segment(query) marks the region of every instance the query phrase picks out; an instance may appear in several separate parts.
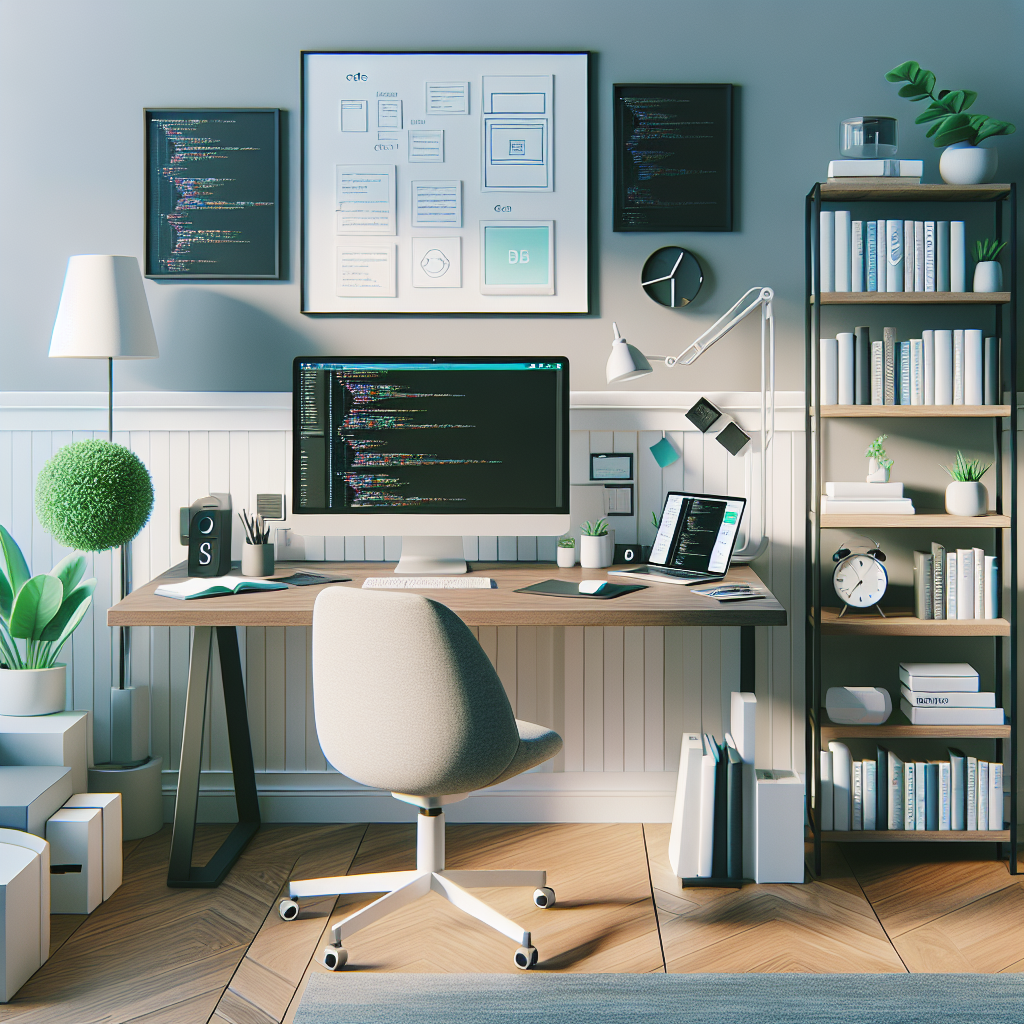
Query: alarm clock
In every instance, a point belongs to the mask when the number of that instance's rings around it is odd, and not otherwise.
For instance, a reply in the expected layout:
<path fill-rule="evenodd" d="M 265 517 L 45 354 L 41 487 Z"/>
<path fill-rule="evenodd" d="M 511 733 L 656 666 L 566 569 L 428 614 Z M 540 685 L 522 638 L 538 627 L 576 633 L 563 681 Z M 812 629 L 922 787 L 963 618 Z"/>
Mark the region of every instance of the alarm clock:
<path fill-rule="evenodd" d="M 230 574 L 231 568 L 231 540 L 232 512 L 230 495 L 225 493 L 207 495 L 195 501 L 189 509 L 188 554 L 187 572 L 190 577 L 216 577 Z"/>
<path fill-rule="evenodd" d="M 884 564 L 886 556 L 873 541 L 872 546 L 861 552 L 856 552 L 846 545 L 840 547 L 833 555 L 833 560 L 836 564 L 833 574 L 833 584 L 836 594 L 844 604 L 840 617 L 850 608 L 861 609 L 874 607 L 883 618 L 885 613 L 877 606 L 887 589 L 888 577 Z"/>

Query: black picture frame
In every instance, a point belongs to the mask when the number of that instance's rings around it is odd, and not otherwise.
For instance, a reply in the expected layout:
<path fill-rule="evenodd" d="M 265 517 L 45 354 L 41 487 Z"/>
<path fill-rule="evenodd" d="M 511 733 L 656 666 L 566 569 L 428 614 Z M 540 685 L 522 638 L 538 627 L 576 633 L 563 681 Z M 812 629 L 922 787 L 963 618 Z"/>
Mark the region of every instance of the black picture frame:
<path fill-rule="evenodd" d="M 733 84 L 719 84 L 617 84 L 613 85 L 614 195 L 613 231 L 733 231 Z M 658 147 L 658 160 L 643 160 L 639 146 L 649 147 L 652 143 Z M 692 122 L 699 124 L 699 137 L 683 137 L 678 132 Z M 677 112 L 684 104 L 687 110 L 686 121 L 679 121 Z M 665 137 L 659 139 L 655 131 L 661 128 Z"/>
<path fill-rule="evenodd" d="M 281 278 L 281 111 L 277 108 L 209 108 L 145 108 L 144 113 L 145 167 L 145 277 L 162 280 L 276 280 Z M 219 203 L 235 204 L 210 209 L 203 205 L 203 185 L 198 185 L 193 206 L 181 204 L 181 191 L 170 179 L 172 152 L 176 144 L 167 125 L 179 122 L 193 134 L 193 142 L 207 141 L 206 153 L 216 146 L 219 154 L 214 158 L 204 154 L 202 146 L 195 160 L 180 157 L 175 161 L 194 166 L 192 178 L 224 179 L 225 184 L 213 186 Z M 198 240 L 180 242 L 181 230 L 169 219 L 173 216 L 190 218 L 186 231 L 199 232 Z M 208 167 L 211 160 L 217 160 L 215 173 Z M 205 123 L 219 128 L 215 135 Z"/>
<path fill-rule="evenodd" d="M 633 453 L 612 453 L 590 453 L 590 481 L 633 481 Z M 626 460 L 626 472 L 623 476 L 621 472 L 614 476 L 600 474 L 601 460 L 607 459 Z"/>

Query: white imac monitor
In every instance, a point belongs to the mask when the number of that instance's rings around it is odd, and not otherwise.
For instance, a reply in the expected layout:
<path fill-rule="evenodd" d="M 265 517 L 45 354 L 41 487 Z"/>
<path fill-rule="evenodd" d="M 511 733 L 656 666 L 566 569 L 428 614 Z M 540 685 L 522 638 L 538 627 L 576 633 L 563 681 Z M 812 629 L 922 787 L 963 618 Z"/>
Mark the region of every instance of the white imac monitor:
<path fill-rule="evenodd" d="M 395 572 L 417 574 L 466 573 L 463 535 L 559 535 L 569 530 L 569 361 L 561 357 L 465 357 L 299 357 L 294 360 L 292 483 L 286 526 L 299 535 L 346 536 L 358 535 L 403 536 L 402 555 Z"/>

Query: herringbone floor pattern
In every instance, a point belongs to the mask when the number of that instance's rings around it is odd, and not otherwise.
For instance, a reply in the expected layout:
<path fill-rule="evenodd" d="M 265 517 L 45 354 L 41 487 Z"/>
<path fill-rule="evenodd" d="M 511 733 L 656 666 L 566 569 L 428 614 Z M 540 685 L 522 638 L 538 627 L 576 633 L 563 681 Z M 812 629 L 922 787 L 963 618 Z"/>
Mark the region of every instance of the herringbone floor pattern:
<path fill-rule="evenodd" d="M 455 825 L 448 828 L 448 867 L 545 868 L 559 899 L 554 909 L 538 911 L 525 890 L 479 890 L 480 897 L 531 931 L 542 958 L 538 970 L 586 972 L 1024 972 L 1024 876 L 1012 876 L 992 858 L 991 845 L 827 845 L 822 877 L 799 885 L 748 885 L 739 890 L 680 889 L 666 862 L 667 825 L 578 825 Z M 51 958 L 8 1005 L 0 1005 L 0 1021 L 21 1024 L 284 1024 L 292 1019 L 308 975 L 323 969 L 314 961 L 331 923 L 369 901 L 350 897 L 306 901 L 298 921 L 283 923 L 275 908 L 290 879 L 413 867 L 414 825 L 264 826 L 218 889 L 168 889 L 165 884 L 169 828 L 146 840 L 125 844 L 125 882 L 112 898 L 88 917 L 54 916 Z M 348 939 L 350 970 L 425 972 L 513 972 L 512 944 L 432 895 Z M 228 828 L 223 826 L 200 826 L 195 861 L 202 864 Z"/>

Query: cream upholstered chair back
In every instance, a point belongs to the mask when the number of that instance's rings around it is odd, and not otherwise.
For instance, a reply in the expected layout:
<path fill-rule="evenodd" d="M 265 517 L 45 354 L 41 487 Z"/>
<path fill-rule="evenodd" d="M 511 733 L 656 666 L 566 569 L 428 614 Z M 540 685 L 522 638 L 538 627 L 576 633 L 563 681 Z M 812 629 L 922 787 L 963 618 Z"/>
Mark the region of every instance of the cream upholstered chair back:
<path fill-rule="evenodd" d="M 467 626 L 447 607 L 415 593 L 369 591 L 337 586 L 324 589 L 314 605 L 312 643 L 314 710 L 318 737 L 326 759 L 344 775 L 367 786 L 417 796 L 440 796 L 468 792 L 492 784 L 510 764 L 520 745 L 519 731 L 505 691 L 488 658 Z"/>

